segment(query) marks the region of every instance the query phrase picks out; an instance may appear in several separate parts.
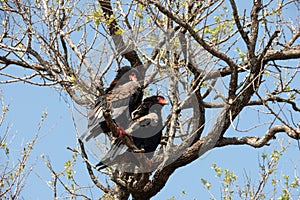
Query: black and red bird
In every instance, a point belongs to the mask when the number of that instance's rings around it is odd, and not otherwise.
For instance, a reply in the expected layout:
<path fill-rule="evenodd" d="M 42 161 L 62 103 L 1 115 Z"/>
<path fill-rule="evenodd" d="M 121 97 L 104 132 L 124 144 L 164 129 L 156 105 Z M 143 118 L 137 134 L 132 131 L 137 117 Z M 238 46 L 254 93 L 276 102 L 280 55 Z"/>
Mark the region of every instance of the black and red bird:
<path fill-rule="evenodd" d="M 106 98 L 108 108 L 111 110 L 111 116 L 115 123 L 122 128 L 127 128 L 131 121 L 131 113 L 137 108 L 139 104 L 142 100 L 143 94 L 139 81 L 140 81 L 140 77 L 139 73 L 136 69 L 126 66 L 119 69 L 115 78 L 108 87 L 105 92 L 105 96 L 100 96 L 98 99 L 94 109 L 88 114 L 88 131 L 80 137 L 86 141 L 96 137 L 102 133 L 106 133 L 111 132 L 105 120 L 103 115 L 102 102 L 103 98 Z"/>
<path fill-rule="evenodd" d="M 168 104 L 168 101 L 162 96 L 150 96 L 152 97 L 145 98 L 140 106 L 132 113 L 132 117 L 133 121 L 130 125 L 125 131 L 126 133 L 131 135 L 135 146 L 140 149 L 142 149 L 146 157 L 150 160 L 153 156 L 155 151 L 160 143 L 162 135 L 163 125 L 161 111 L 164 105 Z M 121 139 L 117 139 L 109 151 L 104 157 L 96 166 L 99 170 L 105 168 L 118 162 L 122 157 L 124 155 L 131 151 L 123 142 Z"/>

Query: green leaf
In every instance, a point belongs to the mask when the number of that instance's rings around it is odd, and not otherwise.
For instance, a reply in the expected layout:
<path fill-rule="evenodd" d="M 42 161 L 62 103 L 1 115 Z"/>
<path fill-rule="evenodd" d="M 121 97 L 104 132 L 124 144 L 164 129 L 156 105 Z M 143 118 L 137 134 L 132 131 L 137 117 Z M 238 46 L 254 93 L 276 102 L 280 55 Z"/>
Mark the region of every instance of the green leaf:
<path fill-rule="evenodd" d="M 65 168 L 69 168 L 72 167 L 72 162 L 69 160 L 65 162 L 64 166 Z"/>
<path fill-rule="evenodd" d="M 211 187 L 211 183 L 207 183 L 206 186 L 207 189 L 209 190 Z"/>
<path fill-rule="evenodd" d="M 202 178 L 201 177 L 201 181 L 203 185 L 206 185 L 207 184 L 207 180 L 206 180 Z"/>
<path fill-rule="evenodd" d="M 289 85 L 287 86 L 286 86 L 284 90 L 287 91 L 291 90 L 291 86 Z"/>
<path fill-rule="evenodd" d="M 9 109 L 8 110 L 9 107 L 8 106 L 4 106 L 2 109 L 2 113 L 5 114 Z"/>
<path fill-rule="evenodd" d="M 170 198 L 166 200 L 175 200 L 175 197 L 173 196 Z"/>
<path fill-rule="evenodd" d="M 5 154 L 8 155 L 10 151 L 8 147 L 6 147 L 5 150 Z"/>
<path fill-rule="evenodd" d="M 268 156 L 268 154 L 263 153 L 261 157 L 265 160 Z"/>
<path fill-rule="evenodd" d="M 296 181 L 294 181 L 289 185 L 293 188 L 299 188 L 300 185 L 298 180 L 294 180 Z"/>
<path fill-rule="evenodd" d="M 289 176 L 287 175 L 283 175 L 283 177 L 285 180 L 289 180 Z"/>
<path fill-rule="evenodd" d="M 99 26 L 100 25 L 100 21 L 101 20 L 97 19 L 94 21 L 96 26 Z"/>
<path fill-rule="evenodd" d="M 138 4 L 139 9 L 144 10 L 144 8 L 143 4 Z"/>
<path fill-rule="evenodd" d="M 215 21 L 218 22 L 220 21 L 220 16 L 216 15 L 217 16 L 214 16 Z"/>
<path fill-rule="evenodd" d="M 115 35 L 120 35 L 124 32 L 123 31 L 122 29 L 117 29 L 119 30 L 115 31 Z"/>
<path fill-rule="evenodd" d="M 4 141 L 0 143 L 0 147 L 2 148 L 7 146 L 7 143 Z"/>
<path fill-rule="evenodd" d="M 71 179 L 73 177 L 73 173 L 71 172 L 74 172 L 70 169 L 67 169 L 66 171 L 67 175 L 67 179 Z"/>
<path fill-rule="evenodd" d="M 272 183 L 271 181 L 272 185 L 275 185 L 279 182 L 277 180 L 273 179 L 272 178 Z"/>
<path fill-rule="evenodd" d="M 288 95 L 289 100 L 295 100 L 296 96 L 296 93 L 294 92 L 289 92 Z"/>
<path fill-rule="evenodd" d="M 264 75 L 267 76 L 271 75 L 270 74 L 270 72 L 268 71 L 264 71 Z"/>

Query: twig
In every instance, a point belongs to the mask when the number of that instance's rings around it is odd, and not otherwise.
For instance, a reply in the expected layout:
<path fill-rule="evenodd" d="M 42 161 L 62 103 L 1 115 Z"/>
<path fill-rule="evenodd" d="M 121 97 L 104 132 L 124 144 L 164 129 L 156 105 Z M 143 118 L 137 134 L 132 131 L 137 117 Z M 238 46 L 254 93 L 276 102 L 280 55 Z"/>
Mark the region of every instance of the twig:
<path fill-rule="evenodd" d="M 90 177 L 94 184 L 104 192 L 107 193 L 111 193 L 111 190 L 108 188 L 104 186 L 98 181 L 93 172 L 92 168 L 90 164 L 87 160 L 88 160 L 88 157 L 86 153 L 84 145 L 82 141 L 83 140 L 78 139 L 79 144 L 80 146 L 81 152 L 81 156 L 83 157 L 86 164 L 87 169 Z"/>

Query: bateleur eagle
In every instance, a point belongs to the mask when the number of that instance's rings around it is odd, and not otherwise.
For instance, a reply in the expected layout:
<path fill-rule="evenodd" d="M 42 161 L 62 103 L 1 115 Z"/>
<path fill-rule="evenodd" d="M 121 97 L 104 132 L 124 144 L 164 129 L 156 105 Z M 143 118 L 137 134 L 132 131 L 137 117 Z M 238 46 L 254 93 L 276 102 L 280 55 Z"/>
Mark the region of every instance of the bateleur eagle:
<path fill-rule="evenodd" d="M 168 102 L 163 96 L 159 96 L 155 95 L 144 99 L 141 105 L 132 113 L 132 117 L 133 121 L 125 131 L 126 133 L 131 135 L 133 139 L 133 143 L 137 148 L 142 149 L 145 155 L 148 159 L 152 159 L 154 153 L 160 142 L 162 136 L 163 124 L 162 120 L 161 111 L 164 105 L 168 104 Z M 127 156 L 126 159 L 128 159 L 128 153 L 132 151 L 125 145 L 121 139 L 117 139 L 112 145 L 109 151 L 104 157 L 96 166 L 99 170 L 107 167 L 116 163 L 124 157 Z M 131 159 L 136 159 L 131 156 Z"/>
<path fill-rule="evenodd" d="M 87 142 L 91 139 L 96 137 L 102 133 L 106 133 L 111 132 L 104 118 L 103 113 L 102 103 L 103 98 L 106 98 L 108 108 L 111 110 L 111 116 L 115 123 L 122 128 L 126 128 L 130 124 L 131 120 L 130 114 L 136 109 L 138 105 L 142 100 L 143 93 L 139 83 L 140 77 L 139 73 L 136 69 L 126 66 L 119 69 L 116 76 L 109 86 L 105 92 L 105 96 L 100 96 L 98 99 L 94 109 L 88 113 L 88 131 L 80 137 Z"/>

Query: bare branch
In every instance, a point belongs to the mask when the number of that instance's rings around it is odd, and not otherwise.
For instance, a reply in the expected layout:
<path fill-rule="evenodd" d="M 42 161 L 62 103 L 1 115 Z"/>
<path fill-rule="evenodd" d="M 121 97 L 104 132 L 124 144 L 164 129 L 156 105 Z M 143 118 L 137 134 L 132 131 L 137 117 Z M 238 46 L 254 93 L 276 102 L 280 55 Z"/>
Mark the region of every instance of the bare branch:
<path fill-rule="evenodd" d="M 81 150 L 81 156 L 84 158 L 86 165 L 89 175 L 91 178 L 91 179 L 96 186 L 106 193 L 112 192 L 111 191 L 110 189 L 105 187 L 99 182 L 95 176 L 91 166 L 90 163 L 87 162 L 88 158 L 88 156 L 87 156 L 83 142 L 79 139 L 78 140 Z"/>
<path fill-rule="evenodd" d="M 248 105 L 264 105 L 265 103 L 265 102 L 269 101 L 274 102 L 274 101 L 278 102 L 282 102 L 290 104 L 295 111 L 300 112 L 300 107 L 298 107 L 296 103 L 295 102 L 295 101 L 288 99 L 283 98 L 278 96 L 271 95 L 261 100 L 254 100 L 249 102 Z"/>
<path fill-rule="evenodd" d="M 220 139 L 216 145 L 216 147 L 220 147 L 230 145 L 245 145 L 245 144 L 256 148 L 260 148 L 266 145 L 270 142 L 271 139 L 275 139 L 275 135 L 280 132 L 284 132 L 290 137 L 294 139 L 299 140 L 300 138 L 300 130 L 298 129 L 293 129 L 287 126 L 282 125 L 284 126 L 275 126 L 269 129 L 266 134 L 262 137 L 255 136 L 239 137 L 241 138 L 234 137 L 230 138 L 224 137 Z"/>
<path fill-rule="evenodd" d="M 233 15 L 235 22 L 236 25 L 243 39 L 247 46 L 249 43 L 249 38 L 247 34 L 244 30 L 240 22 L 238 11 L 235 1 L 236 0 L 230 0 L 230 3 L 233 10 Z"/>

